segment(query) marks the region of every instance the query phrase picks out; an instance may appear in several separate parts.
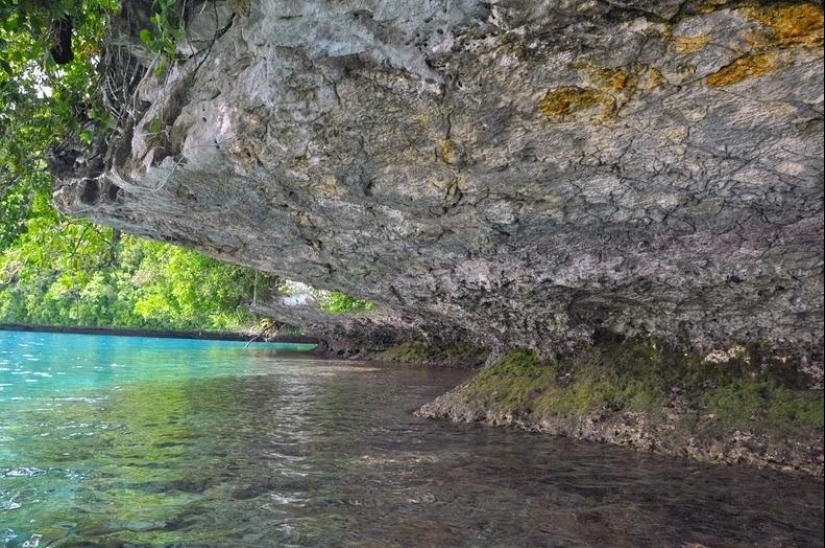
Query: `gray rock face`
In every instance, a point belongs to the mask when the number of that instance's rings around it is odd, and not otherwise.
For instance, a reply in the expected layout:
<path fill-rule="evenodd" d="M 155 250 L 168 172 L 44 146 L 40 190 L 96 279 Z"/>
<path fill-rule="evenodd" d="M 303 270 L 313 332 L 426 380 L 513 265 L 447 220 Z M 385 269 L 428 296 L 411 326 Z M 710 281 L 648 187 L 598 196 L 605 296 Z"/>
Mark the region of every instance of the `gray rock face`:
<path fill-rule="evenodd" d="M 198 38 L 180 50 L 191 55 L 162 76 L 143 80 L 131 118 L 112 139 L 103 173 L 93 180 L 78 172 L 59 175 L 55 197 L 60 208 L 122 229 L 187 245 L 221 258 L 375 301 L 398 317 L 416 318 L 433 339 L 460 335 L 491 346 L 527 346 L 545 354 L 586 343 L 598 329 L 659 336 L 703 351 L 736 343 L 766 342 L 792 352 L 821 383 L 823 331 L 823 17 L 822 4 L 762 5 L 737 2 L 526 0 L 358 0 L 348 1 L 236 0 L 194 6 L 190 32 Z"/>

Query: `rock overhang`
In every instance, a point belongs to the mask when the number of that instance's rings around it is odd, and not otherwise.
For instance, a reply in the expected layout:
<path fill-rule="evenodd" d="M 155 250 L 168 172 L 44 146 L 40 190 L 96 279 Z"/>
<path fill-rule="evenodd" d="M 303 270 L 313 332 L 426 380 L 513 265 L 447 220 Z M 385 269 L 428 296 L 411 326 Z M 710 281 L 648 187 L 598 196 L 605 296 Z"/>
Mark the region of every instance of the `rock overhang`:
<path fill-rule="evenodd" d="M 376 301 L 400 318 L 416 318 L 424 335 L 437 338 L 459 333 L 487 346 L 525 346 L 545 353 L 577 347 L 602 329 L 632 335 L 648 334 L 703 351 L 739 343 L 766 343 L 793 354 L 821 383 L 823 328 L 823 69 L 821 5 L 681 2 L 589 3 L 559 1 L 294 3 L 274 1 L 222 4 L 212 23 L 201 9 L 197 36 L 214 36 L 159 77 L 149 74 L 136 90 L 137 106 L 111 140 L 106 161 L 93 176 L 72 165 L 56 178 L 59 207 L 120 228 L 194 247 L 211 255 Z"/>

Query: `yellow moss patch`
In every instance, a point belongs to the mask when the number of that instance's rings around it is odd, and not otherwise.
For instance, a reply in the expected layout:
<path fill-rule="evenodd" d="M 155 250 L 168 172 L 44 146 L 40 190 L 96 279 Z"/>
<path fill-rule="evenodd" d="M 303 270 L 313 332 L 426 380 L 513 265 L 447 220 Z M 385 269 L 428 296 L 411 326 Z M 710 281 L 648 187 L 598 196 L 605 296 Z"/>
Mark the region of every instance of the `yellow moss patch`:
<path fill-rule="evenodd" d="M 778 68 L 777 63 L 777 58 L 776 54 L 766 53 L 765 54 L 749 55 L 739 57 L 730 64 L 716 72 L 711 74 L 706 77 L 706 84 L 713 87 L 722 87 L 731 85 L 740 82 L 746 78 L 760 76 L 772 72 Z"/>
<path fill-rule="evenodd" d="M 711 37 L 707 34 L 699 34 L 701 35 L 689 36 L 678 36 L 674 38 L 674 47 L 677 52 L 682 53 L 693 53 L 700 50 L 709 43 Z"/>
<path fill-rule="evenodd" d="M 463 193 L 467 188 L 466 180 L 462 177 L 458 177 L 458 178 L 450 183 L 447 187 L 445 194 L 445 200 L 452 202 L 460 201 L 463 196 Z"/>
<path fill-rule="evenodd" d="M 332 197 L 340 197 L 344 192 L 342 188 L 338 185 L 336 179 L 331 176 L 327 176 L 322 179 L 320 184 L 320 188 L 325 195 Z"/>
<path fill-rule="evenodd" d="M 261 163 L 260 159 L 262 155 L 261 146 L 258 141 L 237 139 L 228 150 L 229 154 L 237 160 L 243 167 L 248 168 Z"/>
<path fill-rule="evenodd" d="M 567 116 L 586 109 L 602 102 L 605 96 L 600 92 L 595 90 L 581 88 L 577 86 L 562 86 L 548 91 L 544 98 L 539 101 L 538 106 L 539 110 L 549 119 L 556 119 Z"/>
<path fill-rule="evenodd" d="M 667 81 L 660 70 L 655 67 L 648 67 L 648 69 L 642 73 L 640 80 L 639 87 L 643 90 L 647 91 L 666 85 Z"/>
<path fill-rule="evenodd" d="M 777 46 L 818 45 L 823 44 L 823 31 L 825 18 L 821 7 L 808 3 L 777 7 L 769 6 L 756 6 L 744 8 L 739 12 L 745 16 L 758 22 L 769 29 L 771 36 L 764 42 Z"/>
<path fill-rule="evenodd" d="M 720 9 L 724 7 L 728 2 L 728 0 L 706 0 L 706 1 L 698 3 L 694 8 L 698 14 L 706 14 L 711 13 Z"/>
<path fill-rule="evenodd" d="M 245 16 L 249 14 L 250 8 L 250 0 L 230 0 L 230 6 L 233 11 L 238 15 Z"/>
<path fill-rule="evenodd" d="M 311 219 L 308 213 L 301 211 L 299 211 L 292 214 L 292 216 L 296 224 L 300 226 L 315 226 Z"/>
<path fill-rule="evenodd" d="M 623 67 L 612 69 L 602 69 L 595 71 L 594 76 L 595 83 L 600 87 L 606 91 L 617 92 L 625 90 L 634 90 L 637 84 L 637 77 L 627 69 Z"/>
<path fill-rule="evenodd" d="M 449 139 L 437 139 L 436 142 L 438 152 L 438 156 L 444 163 L 450 164 L 455 163 L 457 156 L 453 145 Z"/>

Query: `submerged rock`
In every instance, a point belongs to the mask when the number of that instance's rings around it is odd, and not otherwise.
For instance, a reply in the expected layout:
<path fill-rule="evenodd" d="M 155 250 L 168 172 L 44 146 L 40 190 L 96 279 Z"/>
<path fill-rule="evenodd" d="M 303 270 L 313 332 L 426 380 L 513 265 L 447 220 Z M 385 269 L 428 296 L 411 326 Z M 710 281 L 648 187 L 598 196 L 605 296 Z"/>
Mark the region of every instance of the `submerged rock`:
<path fill-rule="evenodd" d="M 442 346 L 459 340 L 489 348 L 529 348 L 546 357 L 583 348 L 600 332 L 652 336 L 703 354 L 755 343 L 772 349 L 806 379 L 806 387 L 823 387 L 823 12 L 821 2 L 782 3 L 679 1 L 584 2 L 569 0 L 427 0 L 334 2 L 262 0 L 193 4 L 190 42 L 162 75 L 150 67 L 100 161 L 77 163 L 72 150 L 58 150 L 52 161 L 59 208 L 121 229 L 189 246 L 211 255 L 323 288 L 337 289 L 380 304 L 380 318 L 330 332 L 368 339 L 374 327 L 382 342 L 417 340 Z M 150 66 L 153 56 L 139 51 L 129 61 Z"/>

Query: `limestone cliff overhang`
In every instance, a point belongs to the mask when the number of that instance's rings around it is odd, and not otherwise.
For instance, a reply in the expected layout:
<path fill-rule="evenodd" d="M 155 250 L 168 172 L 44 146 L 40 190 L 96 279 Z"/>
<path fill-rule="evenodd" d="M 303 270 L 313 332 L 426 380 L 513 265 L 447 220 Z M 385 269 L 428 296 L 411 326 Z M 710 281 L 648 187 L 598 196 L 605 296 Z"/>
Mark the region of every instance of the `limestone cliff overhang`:
<path fill-rule="evenodd" d="M 190 13 L 190 40 L 169 70 L 143 78 L 98 171 L 84 171 L 66 154 L 56 182 L 56 201 L 63 210 L 128 230 L 194 247 L 209 254 L 322 287 L 342 290 L 421 320 L 436 337 L 459 332 L 486 344 L 527 346 L 542 351 L 570 349 L 605 329 L 630 335 L 651 334 L 694 348 L 709 349 L 761 341 L 788 350 L 821 378 L 823 333 L 823 12 L 821 3 L 647 1 L 421 0 L 344 2 L 254 0 L 195 4 Z M 145 51 L 131 61 L 150 64 Z"/>

